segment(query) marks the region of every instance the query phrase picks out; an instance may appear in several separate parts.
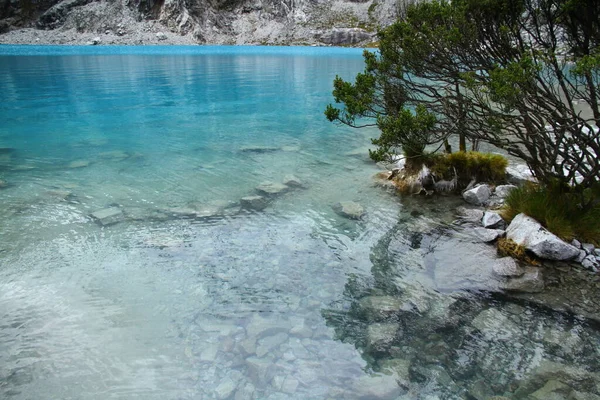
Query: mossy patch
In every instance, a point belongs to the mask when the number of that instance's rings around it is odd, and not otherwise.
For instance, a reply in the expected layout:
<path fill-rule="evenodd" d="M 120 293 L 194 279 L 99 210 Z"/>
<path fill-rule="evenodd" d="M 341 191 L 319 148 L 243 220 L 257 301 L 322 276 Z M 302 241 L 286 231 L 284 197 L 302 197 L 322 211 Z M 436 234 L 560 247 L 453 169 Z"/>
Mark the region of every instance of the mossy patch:
<path fill-rule="evenodd" d="M 436 176 L 446 179 L 453 179 L 455 172 L 458 175 L 459 187 L 465 187 L 473 178 L 477 182 L 499 183 L 506 181 L 506 169 L 508 165 L 508 160 L 502 155 L 491 153 L 483 153 L 471 151 L 469 152 L 457 152 L 431 155 L 426 162 L 428 166 Z"/>

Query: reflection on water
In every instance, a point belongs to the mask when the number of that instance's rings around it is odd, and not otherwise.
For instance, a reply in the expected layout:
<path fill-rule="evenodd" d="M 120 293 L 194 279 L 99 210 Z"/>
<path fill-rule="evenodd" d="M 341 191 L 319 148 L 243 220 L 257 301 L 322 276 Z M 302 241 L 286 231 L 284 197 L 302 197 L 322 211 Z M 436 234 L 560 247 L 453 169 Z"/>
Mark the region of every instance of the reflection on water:
<path fill-rule="evenodd" d="M 452 221 L 452 209 L 458 204 L 450 199 L 401 199 L 372 185 L 370 177 L 378 170 L 367 159 L 370 132 L 342 129 L 326 122 L 322 114 L 335 74 L 350 78 L 363 67 L 359 51 L 350 49 L 295 49 L 206 47 L 48 48 L 5 46 L 0 57 L 0 118 L 0 180 L 7 182 L 0 192 L 0 397 L 19 399 L 155 399 L 349 399 L 486 398 L 500 394 L 524 398 L 555 378 L 580 393 L 599 394 L 582 371 L 575 383 L 563 376 L 535 373 L 561 364 L 597 371 L 598 334 L 585 321 L 541 311 L 527 303 L 515 304 L 478 291 L 490 289 L 492 277 L 465 271 L 464 265 L 475 261 L 463 253 L 486 255 L 493 250 L 472 241 Z M 332 206 L 341 201 L 357 201 L 368 212 L 362 220 L 348 220 L 336 214 Z M 89 215 L 109 207 L 117 224 L 104 226 Z M 261 203 L 242 197 L 264 195 Z"/>

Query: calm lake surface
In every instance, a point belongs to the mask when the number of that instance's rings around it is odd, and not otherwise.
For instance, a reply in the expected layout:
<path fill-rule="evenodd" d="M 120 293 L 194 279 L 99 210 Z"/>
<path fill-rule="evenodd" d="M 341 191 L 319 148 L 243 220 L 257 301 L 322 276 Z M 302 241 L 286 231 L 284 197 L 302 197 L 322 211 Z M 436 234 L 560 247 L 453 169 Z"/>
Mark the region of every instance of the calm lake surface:
<path fill-rule="evenodd" d="M 462 203 L 451 200 L 403 199 L 373 184 L 371 177 L 380 170 L 368 160 L 369 139 L 378 132 L 338 127 L 326 121 L 322 111 L 331 100 L 332 80 L 337 74 L 349 80 L 364 67 L 360 50 L 321 48 L 204 47 L 75 47 L 1 46 L 0 51 L 0 178 L 8 185 L 0 190 L 0 398 L 14 399 L 472 399 L 504 394 L 509 397 L 543 365 L 564 365 L 598 371 L 598 333 L 584 320 L 486 296 L 492 277 L 465 275 L 463 266 L 494 250 L 479 243 L 454 224 L 451 210 Z M 240 208 L 240 198 L 257 195 L 256 187 L 267 181 L 279 184 L 291 174 L 302 183 L 272 197 L 264 210 Z M 358 201 L 367 213 L 360 221 L 337 215 L 332 206 L 341 201 Z M 103 227 L 89 215 L 107 207 L 121 212 L 119 223 Z M 596 393 L 586 385 L 577 390 Z"/>

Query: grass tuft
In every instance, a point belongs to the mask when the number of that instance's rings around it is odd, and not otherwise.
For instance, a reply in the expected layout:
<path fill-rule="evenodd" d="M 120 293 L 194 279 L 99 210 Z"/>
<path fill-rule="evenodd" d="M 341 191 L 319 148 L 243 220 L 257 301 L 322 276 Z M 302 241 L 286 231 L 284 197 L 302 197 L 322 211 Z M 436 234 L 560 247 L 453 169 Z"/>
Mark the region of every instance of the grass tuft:
<path fill-rule="evenodd" d="M 510 239 L 504 238 L 499 238 L 497 242 L 497 246 L 498 256 L 505 257 L 509 256 L 520 261 L 533 265 L 537 266 L 541 266 L 540 261 L 534 258 L 529 256 L 524 246 L 522 246 Z"/>
<path fill-rule="evenodd" d="M 529 183 L 510 192 L 505 201 L 505 206 L 501 212 L 503 217 L 508 221 L 512 220 L 518 213 L 523 213 L 535 219 L 551 232 L 567 242 L 575 238 L 581 241 L 592 243 L 596 246 L 600 245 L 600 202 L 595 201 L 595 196 L 589 188 L 585 190 L 556 185 L 545 186 Z"/>

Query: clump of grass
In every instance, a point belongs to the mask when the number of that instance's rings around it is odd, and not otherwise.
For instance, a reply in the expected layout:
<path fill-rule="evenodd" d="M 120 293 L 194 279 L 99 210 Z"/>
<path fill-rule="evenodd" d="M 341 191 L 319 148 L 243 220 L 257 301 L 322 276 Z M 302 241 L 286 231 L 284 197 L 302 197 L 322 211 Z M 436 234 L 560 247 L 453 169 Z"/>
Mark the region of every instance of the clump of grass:
<path fill-rule="evenodd" d="M 497 247 L 498 255 L 502 257 L 509 256 L 520 261 L 536 266 L 540 266 L 541 264 L 538 260 L 534 258 L 529 256 L 524 246 L 522 246 L 510 239 L 504 238 L 500 238 L 497 242 Z"/>
<path fill-rule="evenodd" d="M 525 247 L 518 244 L 513 241 L 513 240 L 505 238 L 500 238 L 497 243 L 498 249 L 498 255 L 501 257 L 511 257 L 517 260 L 522 261 L 528 264 L 539 266 L 541 265 L 540 261 L 535 258 L 529 256 Z"/>
<path fill-rule="evenodd" d="M 535 219 L 551 232 L 564 240 L 569 241 L 575 238 L 581 241 L 600 245 L 600 200 L 592 189 L 586 189 L 574 188 L 563 185 L 553 184 L 545 186 L 529 183 L 517 189 L 511 191 L 505 200 L 505 206 L 501 212 L 504 218 L 510 222 L 518 213 L 523 213 Z"/>
<path fill-rule="evenodd" d="M 485 153 L 471 151 L 469 152 L 457 152 L 431 155 L 427 163 L 435 175 L 447 179 L 453 179 L 455 170 L 458 176 L 459 186 L 465 187 L 473 178 L 478 182 L 487 182 L 494 183 L 506 181 L 506 169 L 508 162 L 506 158 L 499 154 Z"/>

